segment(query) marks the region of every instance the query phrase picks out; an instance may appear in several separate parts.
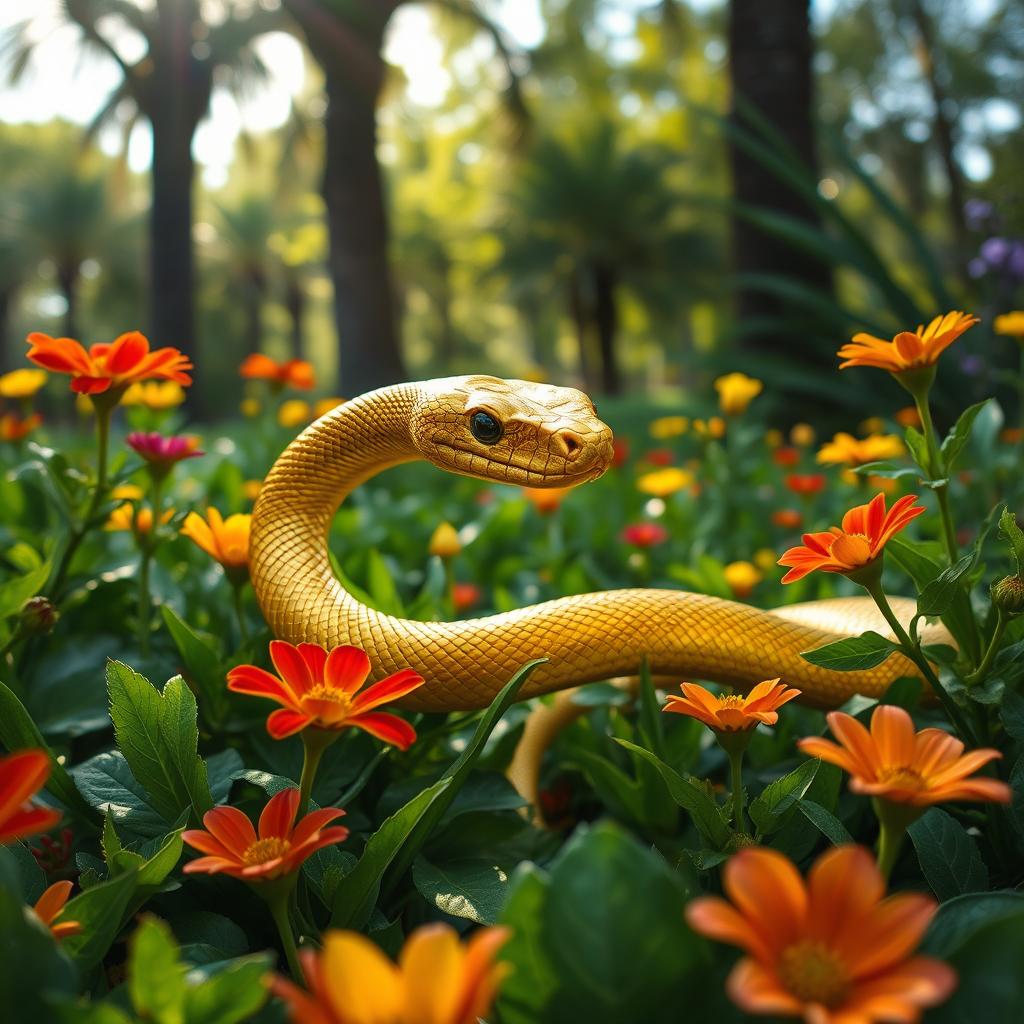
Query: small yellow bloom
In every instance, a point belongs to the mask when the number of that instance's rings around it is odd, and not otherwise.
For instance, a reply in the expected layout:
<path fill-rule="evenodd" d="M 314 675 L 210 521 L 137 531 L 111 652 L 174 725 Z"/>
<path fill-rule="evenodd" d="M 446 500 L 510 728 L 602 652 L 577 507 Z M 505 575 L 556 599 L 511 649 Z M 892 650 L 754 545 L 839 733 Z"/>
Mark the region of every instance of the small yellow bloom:
<path fill-rule="evenodd" d="M 694 481 L 693 475 L 689 472 L 679 468 L 669 467 L 642 475 L 637 481 L 637 488 L 643 493 L 654 497 L 665 498 L 692 485 Z"/>
<path fill-rule="evenodd" d="M 763 391 L 763 382 L 739 372 L 733 372 L 718 378 L 714 383 L 714 387 L 718 391 L 720 408 L 724 415 L 740 415 L 745 412 L 751 401 Z"/>
<path fill-rule="evenodd" d="M 708 420 L 698 419 L 693 421 L 693 429 L 695 434 L 702 438 L 709 438 L 720 439 L 725 435 L 726 429 L 726 422 L 721 416 L 712 416 Z"/>
<path fill-rule="evenodd" d="M 153 528 L 153 510 L 147 506 L 140 506 L 131 502 L 126 502 L 112 511 L 104 527 L 107 531 L 132 531 L 142 534 L 149 534 Z M 174 517 L 174 509 L 166 509 L 160 516 L 161 526 L 167 523 Z"/>
<path fill-rule="evenodd" d="M 332 411 L 337 407 L 345 403 L 346 399 L 336 396 L 322 398 L 314 404 L 314 418 L 318 419 L 323 416 Z"/>
<path fill-rule="evenodd" d="M 762 573 L 770 572 L 774 571 L 777 560 L 777 554 L 772 548 L 761 548 L 754 553 L 753 562 Z"/>
<path fill-rule="evenodd" d="M 651 437 L 658 440 L 668 440 L 685 434 L 689 428 L 690 422 L 689 418 L 684 416 L 665 416 L 653 420 L 649 426 L 649 432 Z"/>
<path fill-rule="evenodd" d="M 461 552 L 462 548 L 457 531 L 449 522 L 441 522 L 431 536 L 429 544 L 429 554 L 444 559 L 455 557 Z"/>
<path fill-rule="evenodd" d="M 841 432 L 835 435 L 832 441 L 822 446 L 817 455 L 817 461 L 822 464 L 843 465 L 850 467 L 857 467 L 868 463 L 902 457 L 905 451 L 903 443 L 897 436 L 875 434 L 863 439 L 858 439 L 847 433 Z"/>
<path fill-rule="evenodd" d="M 251 516 L 247 514 L 233 514 L 225 520 L 217 509 L 210 507 L 206 519 L 194 512 L 190 513 L 185 520 L 181 532 L 214 559 L 221 564 L 233 582 L 243 581 L 248 572 L 248 562 Z"/>
<path fill-rule="evenodd" d="M 161 381 L 153 380 L 134 383 L 130 385 L 121 401 L 121 405 L 142 405 L 153 411 L 162 411 L 177 407 L 185 401 L 185 390 L 181 385 L 173 381 Z"/>
<path fill-rule="evenodd" d="M 766 431 L 764 437 L 766 446 L 771 449 L 776 449 L 782 446 L 784 442 L 784 436 L 782 432 L 775 427 Z"/>
<path fill-rule="evenodd" d="M 885 428 L 885 422 L 881 417 L 875 416 L 867 419 L 861 422 L 858 428 L 861 435 L 865 436 L 882 433 Z"/>
<path fill-rule="evenodd" d="M 300 399 L 292 399 L 282 403 L 278 410 L 277 419 L 280 426 L 287 428 L 291 428 L 308 423 L 312 418 L 312 410 L 308 402 Z"/>
<path fill-rule="evenodd" d="M 752 563 L 744 561 L 738 561 L 726 565 L 723 570 L 726 581 L 736 597 L 742 600 L 749 596 L 755 587 L 763 578 L 762 572 Z"/>
<path fill-rule="evenodd" d="M 250 501 L 255 501 L 259 494 L 262 487 L 262 481 L 256 480 L 248 480 L 243 483 L 242 488 L 245 498 Z"/>
<path fill-rule="evenodd" d="M 252 398 L 244 398 L 240 404 L 240 410 L 243 416 L 247 418 L 254 418 L 259 416 L 262 408 L 259 400 Z"/>
<path fill-rule="evenodd" d="M 129 483 L 124 483 L 113 488 L 110 495 L 111 497 L 119 500 L 128 502 L 141 500 L 144 496 L 144 492 L 139 486 Z"/>
<path fill-rule="evenodd" d="M 25 368 L 12 371 L 0 377 L 0 397 L 12 399 L 25 399 L 33 397 L 45 384 L 48 378 L 47 371 L 40 369 Z"/>
<path fill-rule="evenodd" d="M 790 432 L 790 437 L 791 443 L 799 447 L 808 447 L 814 444 L 816 439 L 816 433 L 814 429 L 810 424 L 804 423 L 797 423 L 792 428 Z"/>
<path fill-rule="evenodd" d="M 995 317 L 993 324 L 995 333 L 1015 338 L 1019 342 L 1024 343 L 1024 311 L 1016 310 Z"/>

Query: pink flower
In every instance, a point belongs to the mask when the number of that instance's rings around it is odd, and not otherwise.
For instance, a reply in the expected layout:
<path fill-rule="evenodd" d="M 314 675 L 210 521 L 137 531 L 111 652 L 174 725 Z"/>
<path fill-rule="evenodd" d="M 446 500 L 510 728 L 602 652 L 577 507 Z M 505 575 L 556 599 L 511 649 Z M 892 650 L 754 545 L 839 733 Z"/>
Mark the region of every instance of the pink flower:
<path fill-rule="evenodd" d="M 155 432 L 133 432 L 127 436 L 126 443 L 156 471 L 166 473 L 178 462 L 188 458 L 201 456 L 205 453 L 198 449 L 199 438 L 193 435 L 165 436 Z"/>

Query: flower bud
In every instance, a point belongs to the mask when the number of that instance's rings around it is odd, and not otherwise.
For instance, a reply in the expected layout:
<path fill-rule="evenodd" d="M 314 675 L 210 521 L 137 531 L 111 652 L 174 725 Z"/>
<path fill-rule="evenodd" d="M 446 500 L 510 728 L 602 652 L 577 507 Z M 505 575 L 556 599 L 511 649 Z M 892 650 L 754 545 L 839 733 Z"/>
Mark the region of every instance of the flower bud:
<path fill-rule="evenodd" d="M 32 634 L 46 634 L 52 631 L 59 618 L 59 611 L 45 596 L 34 596 L 26 601 L 21 610 L 20 614 L 21 626 L 25 633 Z"/>
<path fill-rule="evenodd" d="M 459 555 L 462 549 L 457 532 L 449 522 L 441 522 L 435 530 L 429 542 L 429 554 L 445 559 Z"/>
<path fill-rule="evenodd" d="M 1018 574 L 1013 576 L 1007 576 L 993 582 L 991 586 L 991 598 L 996 607 L 1008 615 L 1016 615 L 1024 610 L 1024 582 Z"/>

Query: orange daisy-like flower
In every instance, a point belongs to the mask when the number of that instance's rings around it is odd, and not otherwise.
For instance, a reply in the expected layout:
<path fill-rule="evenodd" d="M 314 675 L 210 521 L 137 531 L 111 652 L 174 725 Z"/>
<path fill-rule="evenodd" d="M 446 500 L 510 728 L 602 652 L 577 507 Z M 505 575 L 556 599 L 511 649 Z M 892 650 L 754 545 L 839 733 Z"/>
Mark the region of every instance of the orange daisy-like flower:
<path fill-rule="evenodd" d="M 296 871 L 306 859 L 319 849 L 344 841 L 350 833 L 345 826 L 324 827 L 346 813 L 341 809 L 331 807 L 309 812 L 296 824 L 295 819 L 301 795 L 296 787 L 281 791 L 269 800 L 260 816 L 257 833 L 247 816 L 237 808 L 227 805 L 215 807 L 204 815 L 203 820 L 206 830 L 187 830 L 182 833 L 183 841 L 206 855 L 184 865 L 184 873 L 224 873 L 248 882 L 269 881 Z"/>
<path fill-rule="evenodd" d="M 80 934 L 83 930 L 81 923 L 76 921 L 65 921 L 54 923 L 56 918 L 61 914 L 67 902 L 73 887 L 72 882 L 65 880 L 56 882 L 47 888 L 33 907 L 34 913 L 49 929 L 54 938 L 58 940 L 70 936 Z"/>
<path fill-rule="evenodd" d="M 111 389 L 126 388 L 132 383 L 155 379 L 167 380 L 182 385 L 190 385 L 193 381 L 186 371 L 193 369 L 191 361 L 176 348 L 166 347 L 151 352 L 148 339 L 138 331 L 122 334 L 111 344 L 94 344 L 87 350 L 76 340 L 64 337 L 56 338 L 37 332 L 30 334 L 27 340 L 31 347 L 26 355 L 30 360 L 50 371 L 72 375 L 71 387 L 74 392 L 85 394 L 99 394 Z"/>
<path fill-rule="evenodd" d="M 758 683 L 747 695 L 719 696 L 696 684 L 685 682 L 679 684 L 684 696 L 669 694 L 663 711 L 682 714 L 696 719 L 717 732 L 738 732 L 755 728 L 759 724 L 774 725 L 778 720 L 777 708 L 800 695 L 800 690 L 788 688 L 778 678 Z"/>
<path fill-rule="evenodd" d="M 219 563 L 233 580 L 244 580 L 248 573 L 248 566 L 251 514 L 233 514 L 225 520 L 217 509 L 210 507 L 205 518 L 194 512 L 189 514 L 182 525 L 181 534 L 187 537 Z"/>
<path fill-rule="evenodd" d="M 837 353 L 842 360 L 840 369 L 856 366 L 874 367 L 896 374 L 929 366 L 935 364 L 942 352 L 979 321 L 978 317 L 962 312 L 955 311 L 933 318 L 927 327 L 919 326 L 915 332 L 898 332 L 890 342 L 866 333 L 859 333 Z"/>
<path fill-rule="evenodd" d="M 1009 785 L 992 778 L 969 777 L 984 765 L 1002 756 L 997 749 L 983 748 L 964 753 L 964 743 L 944 731 L 930 727 L 915 733 L 911 716 L 901 707 L 880 704 L 873 712 L 869 731 L 855 718 L 840 712 L 829 712 L 827 721 L 838 743 L 819 737 L 802 738 L 797 745 L 805 753 L 837 765 L 851 775 L 850 787 L 854 792 L 920 808 L 955 800 L 986 801 L 1008 803 L 1012 797 Z"/>
<path fill-rule="evenodd" d="M 6 412 L 0 416 L 0 440 L 11 442 L 21 441 L 39 427 L 43 421 L 41 415 L 35 413 L 22 417 L 14 412 Z"/>
<path fill-rule="evenodd" d="M 295 359 L 282 362 L 278 362 L 263 354 L 257 353 L 247 357 L 240 366 L 239 373 L 245 379 L 266 379 L 282 387 L 289 386 L 303 390 L 311 390 L 315 385 L 315 374 L 312 366 L 308 361 Z"/>
<path fill-rule="evenodd" d="M 805 883 L 792 863 L 780 852 L 751 846 L 733 856 L 723 870 L 724 889 L 729 898 L 701 897 L 688 904 L 685 917 L 692 928 L 705 936 L 740 947 L 749 955 L 736 964 L 726 983 L 729 997 L 746 1013 L 801 1018 L 809 1024 L 870 1024 L 897 1021 L 907 1024 L 919 1020 L 922 1009 L 942 1003 L 956 987 L 956 972 L 938 960 L 913 955 L 938 907 L 933 899 L 918 893 L 901 893 L 884 898 L 885 883 L 870 853 L 860 846 L 839 846 L 828 851 L 815 862 Z"/>
<path fill-rule="evenodd" d="M 495 961 L 498 952 L 511 933 L 504 927 L 481 928 L 464 945 L 453 928 L 440 922 L 421 926 L 407 938 L 396 965 L 372 941 L 353 931 L 329 931 L 319 953 L 307 949 L 300 953 L 307 991 L 280 976 L 273 978 L 272 991 L 287 1004 L 291 1024 L 473 1024 L 488 1015 L 501 981 L 507 973 L 507 965 Z"/>
<path fill-rule="evenodd" d="M 279 677 L 253 665 L 236 666 L 228 674 L 228 688 L 232 691 L 271 699 L 284 706 L 269 716 L 266 727 L 273 738 L 282 739 L 311 727 L 328 730 L 358 728 L 405 751 L 416 740 L 416 732 L 409 723 L 395 715 L 375 710 L 405 696 L 424 684 L 424 678 L 411 669 L 404 669 L 361 690 L 371 670 L 370 660 L 364 651 L 354 646 L 338 646 L 329 651 L 319 645 L 303 643 L 296 646 L 276 639 L 269 644 L 270 655 Z"/>
<path fill-rule="evenodd" d="M 62 814 L 58 811 L 34 806 L 28 801 L 44 785 L 50 773 L 50 758 L 44 750 L 30 749 L 13 753 L 0 759 L 0 845 L 47 831 L 59 822 Z"/>
<path fill-rule="evenodd" d="M 922 506 L 915 506 L 916 496 L 905 496 L 897 500 L 887 512 L 885 494 L 879 493 L 867 504 L 855 507 L 845 514 L 841 528 L 832 527 L 829 531 L 803 535 L 804 544 L 788 549 L 778 561 L 779 565 L 791 567 L 782 580 L 784 584 L 798 580 L 815 570 L 845 574 L 852 573 L 870 564 L 881 555 L 888 540 L 927 510 Z"/>

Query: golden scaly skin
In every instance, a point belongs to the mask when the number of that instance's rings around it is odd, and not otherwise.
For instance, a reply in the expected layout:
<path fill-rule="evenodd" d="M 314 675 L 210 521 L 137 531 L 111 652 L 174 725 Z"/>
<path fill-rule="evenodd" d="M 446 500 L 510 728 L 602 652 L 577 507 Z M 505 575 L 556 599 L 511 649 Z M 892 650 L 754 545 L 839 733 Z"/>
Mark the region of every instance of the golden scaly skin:
<path fill-rule="evenodd" d="M 499 482 L 540 487 L 562 487 L 600 477 L 612 459 L 612 435 L 585 394 L 576 390 L 484 376 L 446 378 L 383 388 L 339 406 L 306 429 L 282 454 L 267 477 L 254 510 L 250 560 L 252 581 L 263 612 L 276 636 L 294 643 L 353 644 L 367 650 L 377 679 L 407 666 L 419 671 L 428 682 L 403 703 L 412 710 L 448 711 L 486 707 L 520 665 L 542 655 L 550 660 L 534 672 L 520 695 L 525 698 L 597 680 L 634 674 L 645 655 L 655 675 L 719 682 L 744 689 L 776 675 L 803 691 L 804 702 L 821 707 L 837 707 L 855 693 L 877 696 L 897 677 L 918 674 L 912 664 L 897 654 L 875 669 L 854 673 L 827 672 L 804 661 L 799 653 L 870 628 L 889 633 L 869 598 L 837 599 L 766 611 L 739 603 L 682 591 L 628 589 L 566 597 L 502 614 L 451 623 L 404 620 L 369 609 L 344 590 L 331 571 L 326 540 L 335 509 L 352 489 L 385 468 L 421 458 L 451 472 Z M 504 426 L 501 440 L 488 446 L 472 436 L 469 419 L 477 411 L 486 411 Z M 893 607 L 902 619 L 913 614 L 914 602 L 896 599 Z M 927 630 L 929 642 L 949 641 L 942 628 Z"/>

